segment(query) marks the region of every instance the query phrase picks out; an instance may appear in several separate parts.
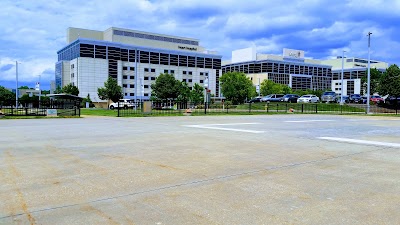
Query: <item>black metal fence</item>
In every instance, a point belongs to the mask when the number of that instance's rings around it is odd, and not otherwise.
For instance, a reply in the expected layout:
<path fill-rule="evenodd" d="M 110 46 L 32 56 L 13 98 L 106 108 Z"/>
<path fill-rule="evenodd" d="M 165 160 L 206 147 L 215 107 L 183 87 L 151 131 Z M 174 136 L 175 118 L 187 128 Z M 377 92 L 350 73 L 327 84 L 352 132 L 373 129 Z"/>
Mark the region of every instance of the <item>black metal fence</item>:
<path fill-rule="evenodd" d="M 69 100 L 54 100 L 50 99 L 45 101 L 18 101 L 18 106 L 16 106 L 16 101 L 6 101 L 0 102 L 0 110 L 3 115 L 8 116 L 46 116 L 48 112 L 47 109 L 56 109 L 57 116 L 80 116 L 80 106 L 79 101 Z"/>
<path fill-rule="evenodd" d="M 334 103 L 280 103 L 247 103 L 239 105 L 234 105 L 222 102 L 210 104 L 197 104 L 190 102 L 183 102 L 167 101 L 165 102 L 139 102 L 129 107 L 123 107 L 122 105 L 117 108 L 118 112 L 118 117 L 133 116 L 160 115 L 191 115 L 214 114 L 271 114 L 275 113 L 316 114 L 365 114 L 368 112 L 372 114 L 393 114 L 397 115 L 400 110 L 400 104 L 371 104 L 368 111 L 367 104 L 344 104 L 342 105 Z"/>

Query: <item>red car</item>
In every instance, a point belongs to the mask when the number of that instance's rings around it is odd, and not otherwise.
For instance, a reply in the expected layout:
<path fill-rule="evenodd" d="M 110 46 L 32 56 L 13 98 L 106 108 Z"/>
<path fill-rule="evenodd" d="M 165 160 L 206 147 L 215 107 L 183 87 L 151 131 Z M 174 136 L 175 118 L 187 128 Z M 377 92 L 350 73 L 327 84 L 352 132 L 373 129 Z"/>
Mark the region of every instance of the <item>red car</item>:
<path fill-rule="evenodd" d="M 384 102 L 384 99 L 380 96 L 371 96 L 370 101 L 374 102 L 372 103 L 377 103 Z"/>

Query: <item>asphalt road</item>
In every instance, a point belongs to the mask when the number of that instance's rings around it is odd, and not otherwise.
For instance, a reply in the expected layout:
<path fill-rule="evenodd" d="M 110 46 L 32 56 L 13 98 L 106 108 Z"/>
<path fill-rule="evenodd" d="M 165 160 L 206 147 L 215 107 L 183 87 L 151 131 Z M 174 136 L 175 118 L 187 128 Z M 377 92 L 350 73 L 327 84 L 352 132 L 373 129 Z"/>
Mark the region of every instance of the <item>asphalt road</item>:
<path fill-rule="evenodd" d="M 399 224 L 400 217 L 400 117 L 337 116 L 321 115 L 291 115 L 189 117 L 125 118 L 97 117 L 76 119 L 0 120 L 0 224 Z"/>

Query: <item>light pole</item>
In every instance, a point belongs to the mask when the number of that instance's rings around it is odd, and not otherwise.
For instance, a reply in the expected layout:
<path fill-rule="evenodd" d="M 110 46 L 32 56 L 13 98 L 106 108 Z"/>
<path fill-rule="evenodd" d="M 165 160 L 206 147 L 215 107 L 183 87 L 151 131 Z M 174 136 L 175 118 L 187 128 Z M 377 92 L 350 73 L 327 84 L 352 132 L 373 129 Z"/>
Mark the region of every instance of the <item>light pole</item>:
<path fill-rule="evenodd" d="M 39 108 L 40 108 L 41 94 L 41 86 L 40 88 L 41 82 L 41 75 L 37 75 L 39 76 L 38 91 L 39 89 Z"/>
<path fill-rule="evenodd" d="M 370 112 L 370 37 L 372 33 L 370 32 L 368 32 L 368 67 L 367 84 L 367 114 L 371 113 Z"/>
<path fill-rule="evenodd" d="M 343 105 L 343 83 L 344 67 L 344 53 L 347 52 L 343 50 L 342 55 L 342 63 L 341 78 L 341 93 L 340 104 Z"/>
<path fill-rule="evenodd" d="M 19 64 L 17 60 L 16 62 L 16 109 L 18 109 L 18 64 Z"/>
<path fill-rule="evenodd" d="M 204 81 L 205 94 L 204 97 L 205 106 L 206 108 L 206 104 L 208 103 L 207 95 L 208 96 L 207 92 L 209 84 L 208 72 L 207 74 Z"/>

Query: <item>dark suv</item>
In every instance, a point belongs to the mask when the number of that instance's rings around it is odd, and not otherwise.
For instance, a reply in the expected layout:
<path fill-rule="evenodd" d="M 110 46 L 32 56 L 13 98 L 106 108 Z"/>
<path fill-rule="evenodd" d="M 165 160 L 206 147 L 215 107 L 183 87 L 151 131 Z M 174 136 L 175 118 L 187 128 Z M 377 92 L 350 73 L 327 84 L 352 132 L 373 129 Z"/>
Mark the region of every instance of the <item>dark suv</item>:
<path fill-rule="evenodd" d="M 298 98 L 299 98 L 299 96 L 295 94 L 287 94 L 283 96 L 281 100 L 281 101 L 285 102 L 296 103 Z"/>
<path fill-rule="evenodd" d="M 351 103 L 361 103 L 359 104 L 363 103 L 363 101 L 360 94 L 352 94 L 351 96 L 350 94 L 349 101 Z"/>

